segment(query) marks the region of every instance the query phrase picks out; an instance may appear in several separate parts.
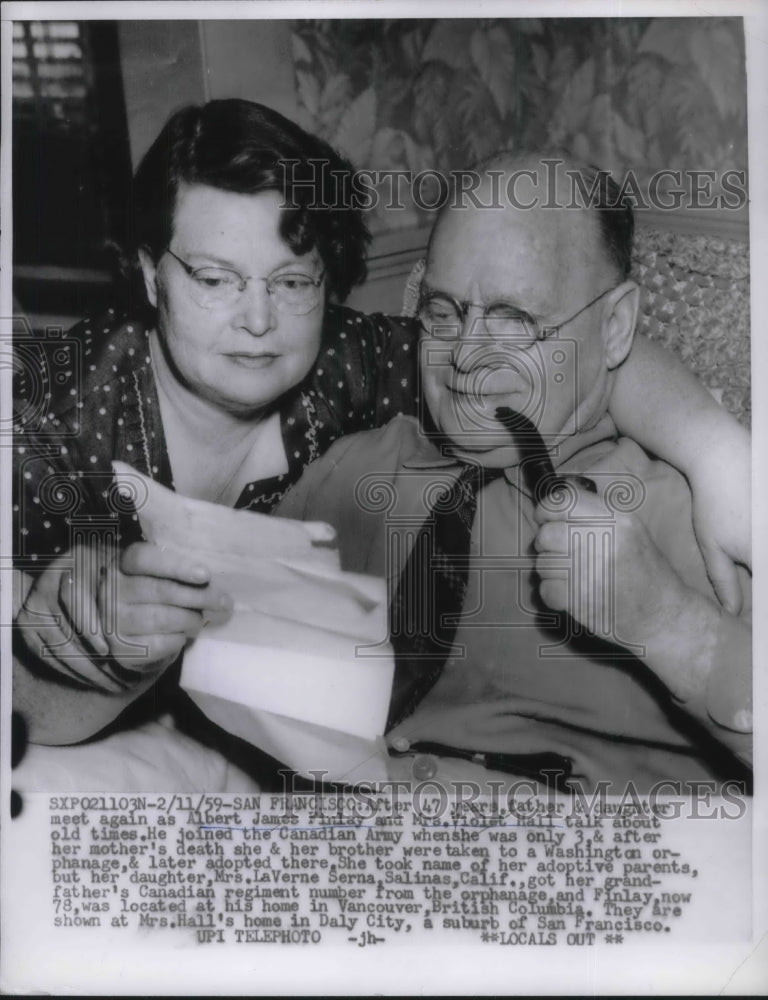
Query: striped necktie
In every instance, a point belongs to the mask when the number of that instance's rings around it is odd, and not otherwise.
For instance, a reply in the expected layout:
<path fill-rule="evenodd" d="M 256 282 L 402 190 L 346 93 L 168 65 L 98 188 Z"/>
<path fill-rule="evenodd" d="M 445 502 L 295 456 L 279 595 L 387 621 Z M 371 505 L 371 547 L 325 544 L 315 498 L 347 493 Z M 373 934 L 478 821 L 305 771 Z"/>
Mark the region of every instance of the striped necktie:
<path fill-rule="evenodd" d="M 503 470 L 466 465 L 453 485 L 439 495 L 417 534 L 389 607 L 390 637 L 395 653 L 395 674 L 387 730 L 391 729 L 411 713 L 437 681 L 447 661 L 461 616 L 468 580 L 470 539 L 477 506 L 478 490 L 503 474 Z"/>

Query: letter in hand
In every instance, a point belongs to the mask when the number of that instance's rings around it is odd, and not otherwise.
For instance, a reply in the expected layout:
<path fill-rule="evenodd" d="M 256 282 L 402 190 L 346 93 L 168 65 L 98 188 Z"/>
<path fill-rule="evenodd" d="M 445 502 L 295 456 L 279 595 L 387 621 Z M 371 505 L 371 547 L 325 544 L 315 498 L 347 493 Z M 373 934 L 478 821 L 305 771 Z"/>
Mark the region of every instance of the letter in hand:
<path fill-rule="evenodd" d="M 98 552 L 96 547 L 77 546 L 46 568 L 31 586 L 16 621 L 27 650 L 51 669 L 78 685 L 106 693 L 121 694 L 146 683 L 147 678 L 159 676 L 209 621 L 221 622 L 228 618 L 232 610 L 232 599 L 211 583 L 208 570 L 187 557 L 164 551 L 150 542 L 137 542 L 121 553 Z"/>

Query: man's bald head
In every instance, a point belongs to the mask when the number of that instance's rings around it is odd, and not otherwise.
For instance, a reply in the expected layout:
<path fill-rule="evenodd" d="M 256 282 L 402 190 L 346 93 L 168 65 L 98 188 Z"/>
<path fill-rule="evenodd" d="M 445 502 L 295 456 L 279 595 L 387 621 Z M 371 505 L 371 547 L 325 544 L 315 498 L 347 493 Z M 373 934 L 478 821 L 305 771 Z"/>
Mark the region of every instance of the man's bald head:
<path fill-rule="evenodd" d="M 607 171 L 574 158 L 565 151 L 555 149 L 550 151 L 501 151 L 481 162 L 469 171 L 477 186 L 472 186 L 473 197 L 489 210 L 529 211 L 543 207 L 547 212 L 588 213 L 590 217 L 586 225 L 593 227 L 596 243 L 595 250 L 602 254 L 605 266 L 609 268 L 618 283 L 627 279 L 630 275 L 634 220 L 631 204 Z M 439 215 L 432 234 L 433 239 L 442 219 L 459 205 L 458 211 L 466 211 L 468 207 L 455 197 L 448 202 Z"/>

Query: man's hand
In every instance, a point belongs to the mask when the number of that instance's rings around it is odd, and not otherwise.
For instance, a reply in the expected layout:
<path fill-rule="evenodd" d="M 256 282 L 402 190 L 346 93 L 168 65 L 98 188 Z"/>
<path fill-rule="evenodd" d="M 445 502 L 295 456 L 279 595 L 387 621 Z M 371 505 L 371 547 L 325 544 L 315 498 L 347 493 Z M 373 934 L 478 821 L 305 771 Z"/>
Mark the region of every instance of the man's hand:
<path fill-rule="evenodd" d="M 605 505 L 601 497 L 580 490 L 575 510 L 557 511 L 545 504 L 536 507 L 535 518 L 541 526 L 535 538 L 536 568 L 540 578 L 540 597 L 550 608 L 567 612 L 593 634 L 626 645 L 642 646 L 669 626 L 688 600 L 688 589 L 652 539 L 643 523 L 634 513 L 613 513 L 607 519 Z"/>
<path fill-rule="evenodd" d="M 207 621 L 224 621 L 232 611 L 232 599 L 210 584 L 208 571 L 191 560 L 162 550 L 151 543 L 137 543 L 110 559 L 100 557 L 95 550 L 78 548 L 51 564 L 34 582 L 16 619 L 27 648 L 56 672 L 88 688 L 104 693 L 123 694 L 135 687 L 146 687 L 147 679 L 159 676 L 176 658 L 188 640 L 196 636 Z"/>

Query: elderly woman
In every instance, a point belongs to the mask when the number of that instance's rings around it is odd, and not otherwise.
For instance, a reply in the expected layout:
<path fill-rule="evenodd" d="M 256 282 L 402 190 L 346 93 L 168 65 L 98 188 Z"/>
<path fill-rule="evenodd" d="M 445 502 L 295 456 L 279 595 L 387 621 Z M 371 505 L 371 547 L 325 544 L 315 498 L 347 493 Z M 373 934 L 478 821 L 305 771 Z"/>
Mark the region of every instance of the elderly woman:
<path fill-rule="evenodd" d="M 135 515 L 121 511 L 113 489 L 111 462 L 116 458 L 189 497 L 268 513 L 307 466 L 341 435 L 381 425 L 397 414 L 418 412 L 415 360 L 418 329 L 409 319 L 364 316 L 338 305 L 365 275 L 366 229 L 360 213 L 328 198 L 330 178 L 342 192 L 352 168 L 321 141 L 266 107 L 230 99 L 175 113 L 146 155 L 135 176 L 133 250 L 148 300 L 123 314 L 81 323 L 56 345 L 64 364 L 45 366 L 42 355 L 25 365 L 17 389 L 15 501 L 17 570 L 14 609 L 15 706 L 26 717 L 32 742 L 70 744 L 99 732 L 156 683 L 206 621 L 228 616 L 232 601 L 209 582 L 208 571 L 194 557 L 194 538 L 187 558 L 179 559 L 142 540 Z M 639 343 L 617 382 L 610 410 L 622 430 L 688 472 L 696 486 L 717 470 L 717 450 L 701 456 L 697 441 L 685 441 L 685 419 L 692 409 L 709 414 L 709 425 L 726 440 L 735 432 L 694 379 L 661 350 Z M 716 519 L 717 511 L 708 503 L 705 515 Z"/>

